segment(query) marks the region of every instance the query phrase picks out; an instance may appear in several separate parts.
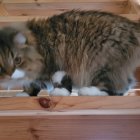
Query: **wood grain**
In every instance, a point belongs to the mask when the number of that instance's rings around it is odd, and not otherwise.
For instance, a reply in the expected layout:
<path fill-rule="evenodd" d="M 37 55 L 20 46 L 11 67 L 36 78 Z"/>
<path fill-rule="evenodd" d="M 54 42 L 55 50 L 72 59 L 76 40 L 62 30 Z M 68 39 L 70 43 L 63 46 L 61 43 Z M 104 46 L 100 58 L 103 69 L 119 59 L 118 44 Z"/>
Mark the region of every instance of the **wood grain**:
<path fill-rule="evenodd" d="M 134 97 L 125 96 L 127 97 L 118 97 L 120 96 L 113 97 L 109 96 L 105 97 L 83 97 L 79 96 L 75 97 L 74 96 L 66 97 L 53 97 L 48 96 L 44 97 L 26 97 L 8 98 L 0 98 L 0 109 L 1 111 L 11 110 L 41 110 L 58 111 L 62 111 L 79 110 L 83 110 L 102 109 L 140 109 L 140 97 L 132 96 Z"/>
<path fill-rule="evenodd" d="M 3 140 L 12 140 L 10 139 L 19 140 L 66 140 L 100 140 L 140 140 L 139 128 L 140 129 L 140 97 L 35 97 L 33 98 L 0 98 L 0 139 Z M 47 99 L 49 105 L 46 109 L 46 99 Z M 44 101 L 40 105 L 40 101 Z"/>
<path fill-rule="evenodd" d="M 14 23 L 15 22 L 24 22 L 30 19 L 37 18 L 35 19 L 44 18 L 48 18 L 48 16 L 0 16 L 0 25 L 5 24 L 9 24 L 10 22 Z M 136 21 L 140 18 L 137 14 L 121 14 L 121 16 L 125 17 L 131 20 Z"/>
<path fill-rule="evenodd" d="M 3 140 L 138 140 L 140 139 L 140 135 L 139 131 L 140 127 L 140 117 L 139 115 L 133 116 L 126 116 L 128 115 L 122 116 L 115 115 L 111 116 L 106 115 L 98 116 L 100 115 L 95 115 L 93 116 L 43 116 L 39 116 L 33 117 L 35 116 L 18 117 L 12 116 L 14 117 L 8 116 L 10 117 L 0 117 L 0 139 Z"/>
<path fill-rule="evenodd" d="M 77 0 L 79 1 L 71 0 L 73 1 L 67 0 L 68 1 L 62 0 L 58 0 L 60 1 L 54 0 L 24 0 L 3 0 L 2 2 L 1 0 L 1 5 L 3 5 L 2 9 L 5 9 L 9 16 L 23 16 L 38 15 L 51 16 L 55 14 L 59 14 L 65 11 L 71 10 L 73 9 L 92 10 L 108 11 L 111 12 L 118 14 L 124 14 L 128 13 L 129 9 L 129 4 L 128 0 L 86 0 L 88 1 L 82 0 Z"/>
<path fill-rule="evenodd" d="M 100 140 L 136 140 L 140 139 L 139 129 L 140 129 L 140 97 L 33 97 L 29 98 L 0 98 L 0 139 L 3 140 L 12 140 L 10 139 L 19 140 L 66 140 Z M 50 104 L 48 105 L 46 109 L 46 104 Z"/>
<path fill-rule="evenodd" d="M 127 6 L 127 2 L 119 3 L 121 2 L 115 2 L 105 3 L 107 2 L 100 3 L 96 2 L 88 3 L 82 3 L 78 2 L 80 3 L 52 3 L 34 4 L 5 4 L 5 6 L 10 16 L 11 15 L 44 15 L 50 15 L 50 16 L 54 14 L 62 13 L 62 12 L 74 9 L 92 10 L 95 9 L 93 10 L 107 11 L 119 14 L 124 14 L 126 13 L 125 9 Z"/>
<path fill-rule="evenodd" d="M 61 3 L 66 2 L 67 3 L 72 2 L 72 3 L 87 2 L 93 2 L 91 3 L 98 2 L 100 3 L 105 2 L 109 3 L 112 2 L 122 2 L 120 3 L 128 1 L 126 0 L 85 0 L 87 1 L 83 0 L 75 0 L 77 1 L 73 0 L 1 0 L 2 3 L 22 3 L 20 4 L 27 3 L 38 3 L 36 2 L 41 3 L 54 3 L 58 2 Z"/>

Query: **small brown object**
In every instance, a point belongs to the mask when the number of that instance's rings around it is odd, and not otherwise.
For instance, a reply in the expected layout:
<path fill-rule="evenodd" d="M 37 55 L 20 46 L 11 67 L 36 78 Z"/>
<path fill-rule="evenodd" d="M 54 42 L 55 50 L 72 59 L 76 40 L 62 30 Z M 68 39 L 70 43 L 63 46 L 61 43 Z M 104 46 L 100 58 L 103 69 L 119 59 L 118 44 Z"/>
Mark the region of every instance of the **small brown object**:
<path fill-rule="evenodd" d="M 44 108 L 50 108 L 50 102 L 51 100 L 50 99 L 41 97 L 41 98 L 38 99 L 40 105 Z"/>

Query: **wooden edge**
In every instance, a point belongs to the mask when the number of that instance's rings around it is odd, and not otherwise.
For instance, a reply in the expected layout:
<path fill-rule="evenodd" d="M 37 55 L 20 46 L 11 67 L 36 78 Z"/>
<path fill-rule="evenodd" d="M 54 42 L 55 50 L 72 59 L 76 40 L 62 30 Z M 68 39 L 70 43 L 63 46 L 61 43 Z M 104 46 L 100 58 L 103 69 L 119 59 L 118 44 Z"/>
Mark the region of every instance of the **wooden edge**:
<path fill-rule="evenodd" d="M 43 110 L 51 112 L 55 111 L 60 112 L 72 111 L 77 110 L 92 110 L 96 109 L 99 110 L 109 109 L 113 110 L 120 109 L 124 110 L 125 109 L 133 109 L 138 111 L 140 108 L 140 97 L 138 96 L 127 96 L 123 97 L 117 96 L 99 96 L 101 97 L 77 96 L 62 97 L 58 96 L 44 96 L 42 97 L 15 97 L 17 98 L 11 97 L 6 97 L 0 98 L 0 111 L 21 110 Z"/>
<path fill-rule="evenodd" d="M 109 2 L 107 3 L 114 2 L 125 2 L 128 0 L 85 0 L 87 1 L 83 0 L 66 0 L 68 1 L 64 0 L 36 0 L 38 1 L 34 0 L 1 0 L 2 3 L 15 3 L 13 4 L 18 3 L 22 3 L 20 4 L 27 3 L 57 3 L 55 2 L 60 3 L 67 3 L 72 2 L 72 3 L 87 2 L 93 2 L 91 3 L 96 2 L 100 3 L 105 2 Z"/>
<path fill-rule="evenodd" d="M 36 19 L 45 18 L 46 18 L 47 20 L 48 16 L 0 16 L 0 22 L 24 22 L 31 19 L 36 18 Z M 128 18 L 128 19 L 136 21 L 139 20 L 140 16 L 137 14 L 123 14 L 119 15 L 127 18 Z"/>
<path fill-rule="evenodd" d="M 54 111 L 38 110 L 23 110 L 25 111 L 21 110 L 4 111 L 0 111 L 0 117 L 5 116 L 19 116 L 17 117 L 23 116 L 21 117 L 30 116 L 37 116 L 35 117 L 40 116 L 40 117 L 47 116 L 70 116 L 68 115 L 72 116 L 77 115 L 75 116 L 80 115 L 84 116 L 90 115 L 88 116 L 93 115 L 140 115 L 140 109 L 114 109 L 116 110 L 112 109 L 91 109 L 93 110 L 89 109 L 91 110 L 76 110 L 70 111 L 66 110 L 60 111 L 56 112 L 58 111 Z"/>
<path fill-rule="evenodd" d="M 140 132 L 139 134 L 140 126 L 140 115 L 85 115 L 55 115 L 51 116 L 36 114 L 32 116 L 11 116 L 11 114 L 5 114 L 8 116 L 0 116 L 0 140 L 139 140 L 140 138 Z"/>

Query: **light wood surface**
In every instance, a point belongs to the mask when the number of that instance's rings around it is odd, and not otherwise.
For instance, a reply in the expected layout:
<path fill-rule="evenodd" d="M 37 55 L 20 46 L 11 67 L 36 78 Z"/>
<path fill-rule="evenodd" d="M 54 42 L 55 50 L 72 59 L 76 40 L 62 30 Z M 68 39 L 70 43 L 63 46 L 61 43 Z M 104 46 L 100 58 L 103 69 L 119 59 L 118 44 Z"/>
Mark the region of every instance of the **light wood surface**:
<path fill-rule="evenodd" d="M 0 16 L 0 23 L 1 25 L 4 21 L 6 24 L 6 21 L 9 25 L 10 22 L 22 22 L 26 21 L 30 19 L 37 18 L 35 19 L 42 18 L 48 18 L 48 16 Z M 137 21 L 139 18 L 140 17 L 136 14 L 120 14 L 120 16 L 122 16 L 134 21 Z"/>
<path fill-rule="evenodd" d="M 118 97 L 120 96 L 113 97 L 109 96 L 105 97 L 83 97 L 79 96 L 75 97 L 72 96 L 68 97 L 56 97 L 44 96 L 42 97 L 23 97 L 11 98 L 6 97 L 0 98 L 0 111 L 15 110 L 43 110 L 56 111 L 60 111 L 60 112 L 64 110 L 66 111 L 75 110 L 80 110 L 105 109 L 140 109 L 140 97 L 132 96 L 134 97 L 125 96 L 127 97 Z"/>
<path fill-rule="evenodd" d="M 9 116 L 5 117 L 0 117 L 0 139 L 3 140 L 139 140 L 140 138 L 140 132 L 139 134 L 140 126 L 140 116 L 116 116 L 108 116 L 104 115 L 100 116 L 99 115 L 91 116 L 67 116 L 41 116 L 35 115 L 37 116 L 25 116 L 17 117 L 13 116 L 13 117 Z"/>
<path fill-rule="evenodd" d="M 44 98 L 37 97 L 33 98 L 0 98 L 0 140 L 62 140 L 109 140 L 140 140 L 139 128 L 140 130 L 140 104 L 139 106 L 140 98 L 138 97 L 91 97 L 48 97 Z M 50 102 L 48 108 L 42 106 L 39 102 L 40 98 L 46 106 L 46 100 Z"/>
<path fill-rule="evenodd" d="M 91 10 L 91 9 L 103 11 L 107 11 L 112 12 L 118 14 L 124 14 L 128 13 L 130 9 L 130 5 L 128 0 L 85 0 L 87 1 L 83 0 L 61 0 L 5 0 L 1 1 L 0 15 L 6 16 L 7 14 L 10 16 L 38 16 L 36 15 L 43 16 L 53 16 L 51 15 L 62 13 L 62 12 L 74 9 L 78 9 Z"/>
<path fill-rule="evenodd" d="M 32 98 L 0 98 L 0 140 L 62 140 L 109 140 L 140 140 L 139 128 L 140 130 L 140 97 L 36 97 Z"/>
<path fill-rule="evenodd" d="M 129 1 L 127 0 L 85 0 L 87 1 L 83 0 L 75 0 L 77 1 L 73 0 L 2 0 L 2 3 L 23 3 L 21 4 L 26 3 L 38 3 L 36 2 L 41 3 L 57 3 L 55 2 L 61 3 L 66 2 L 67 3 L 71 2 L 74 3 L 85 2 L 83 3 L 88 2 L 92 2 L 90 3 L 99 2 L 99 3 L 106 2 L 108 3 L 113 2 L 122 2 L 120 3 L 125 2 Z"/>

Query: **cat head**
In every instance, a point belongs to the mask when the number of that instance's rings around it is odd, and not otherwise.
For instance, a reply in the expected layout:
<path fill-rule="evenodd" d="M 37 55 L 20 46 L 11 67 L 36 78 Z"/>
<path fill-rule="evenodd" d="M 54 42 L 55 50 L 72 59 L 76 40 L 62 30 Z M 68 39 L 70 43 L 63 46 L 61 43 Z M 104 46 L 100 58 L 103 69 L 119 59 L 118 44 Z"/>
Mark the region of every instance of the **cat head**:
<path fill-rule="evenodd" d="M 14 47 L 14 63 L 16 68 L 19 69 L 20 69 L 25 72 L 25 74 L 28 78 L 35 79 L 39 77 L 43 68 L 44 64 L 43 63 L 43 58 L 39 52 L 37 48 L 38 48 L 37 45 L 36 40 L 33 35 L 32 35 L 30 31 L 27 31 L 23 32 L 19 32 L 15 35 L 13 39 Z"/>
<path fill-rule="evenodd" d="M 39 52 L 38 51 L 36 45 L 36 41 L 32 34 L 27 30 L 23 31 L 18 31 L 12 28 L 5 28 L 1 30 L 0 31 L 0 61 L 1 75 L 6 74 L 4 75 L 8 74 L 11 75 L 15 69 L 20 69 L 25 72 L 25 76 L 29 77 L 27 78 L 35 79 L 38 77 L 41 72 L 43 68 L 43 59 Z M 12 30 L 12 32 L 10 35 L 10 30 Z"/>
<path fill-rule="evenodd" d="M 15 34 L 15 30 L 14 32 L 11 28 L 3 28 L 5 29 L 0 29 L 0 78 L 2 78 L 6 76 L 11 76 L 15 69 L 14 60 L 14 58 L 11 46 L 13 46 L 13 41 L 12 43 L 13 38 L 11 37 Z"/>

